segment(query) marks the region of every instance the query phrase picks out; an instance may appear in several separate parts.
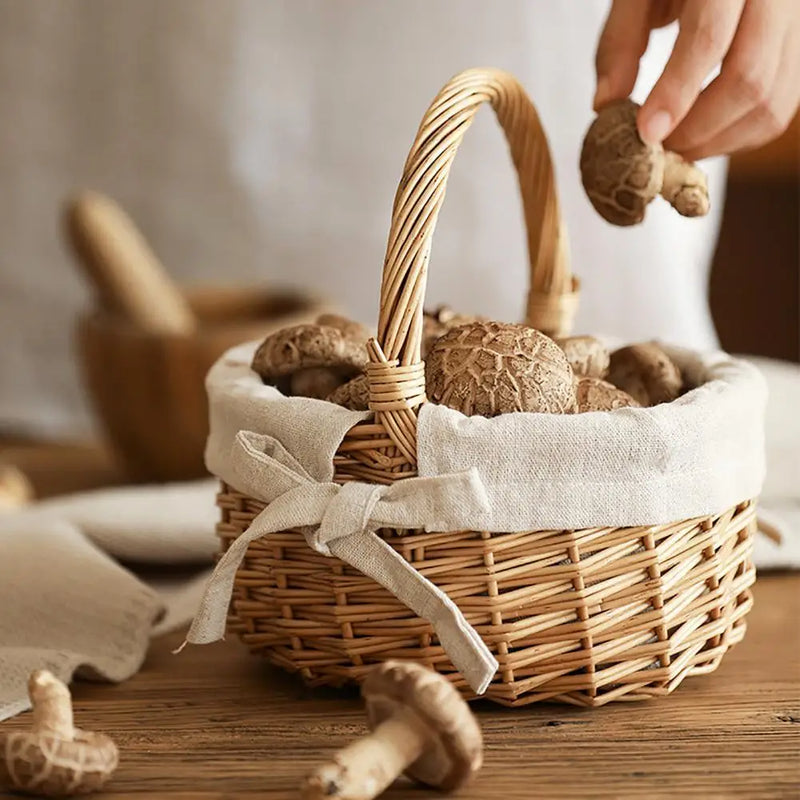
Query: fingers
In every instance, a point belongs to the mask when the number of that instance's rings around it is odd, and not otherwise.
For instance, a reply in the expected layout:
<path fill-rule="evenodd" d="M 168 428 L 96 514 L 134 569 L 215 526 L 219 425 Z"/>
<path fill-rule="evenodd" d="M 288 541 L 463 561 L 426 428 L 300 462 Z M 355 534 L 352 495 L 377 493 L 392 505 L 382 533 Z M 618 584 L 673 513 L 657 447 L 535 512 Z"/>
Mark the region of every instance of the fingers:
<path fill-rule="evenodd" d="M 701 91 L 703 82 L 710 72 L 723 59 L 735 35 L 744 5 L 744 0 L 686 0 L 679 19 L 680 30 L 671 55 L 663 72 L 640 111 L 638 121 L 640 135 L 646 142 L 662 142 L 684 118 Z"/>
<path fill-rule="evenodd" d="M 628 97 L 633 89 L 637 77 L 640 59 L 647 47 L 650 31 L 649 18 L 650 0 L 614 0 L 611 7 L 598 43 L 596 56 L 597 88 L 593 104 L 595 111 L 614 100 Z"/>
<path fill-rule="evenodd" d="M 685 118 L 664 143 L 668 148 L 683 154 L 705 152 L 721 134 L 768 102 L 777 83 L 786 30 L 774 0 L 751 0 L 746 5 L 729 51 L 723 61 L 721 73 L 700 95 Z"/>
<path fill-rule="evenodd" d="M 782 53 L 777 72 L 777 81 L 771 91 L 745 115 L 707 141 L 687 150 L 683 155 L 691 160 L 695 160 L 713 155 L 757 147 L 777 137 L 786 129 L 797 110 L 800 99 L 800 84 L 797 80 L 800 70 L 800 41 L 787 36 L 783 44 Z"/>

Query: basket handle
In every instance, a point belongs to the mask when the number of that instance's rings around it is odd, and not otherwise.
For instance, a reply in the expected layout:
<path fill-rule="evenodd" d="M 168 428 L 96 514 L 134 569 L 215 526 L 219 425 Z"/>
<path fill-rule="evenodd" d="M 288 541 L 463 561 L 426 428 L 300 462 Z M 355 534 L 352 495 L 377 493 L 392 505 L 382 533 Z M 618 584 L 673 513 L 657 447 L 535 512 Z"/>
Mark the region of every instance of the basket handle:
<path fill-rule="evenodd" d="M 547 140 L 535 109 L 520 83 L 511 74 L 495 69 L 470 69 L 455 76 L 442 88 L 425 113 L 407 159 L 395 197 L 382 277 L 377 340 L 369 343 L 370 361 L 367 371 L 370 388 L 370 407 L 404 457 L 414 464 L 416 456 L 416 410 L 425 400 L 424 366 L 420 356 L 426 275 L 433 234 L 444 197 L 450 169 L 459 145 L 482 103 L 489 102 L 505 133 L 518 176 L 527 231 L 531 275 L 526 316 L 528 324 L 557 336 L 568 332 L 577 306 L 578 286 L 570 271 L 566 235 L 558 204 L 553 168 Z"/>

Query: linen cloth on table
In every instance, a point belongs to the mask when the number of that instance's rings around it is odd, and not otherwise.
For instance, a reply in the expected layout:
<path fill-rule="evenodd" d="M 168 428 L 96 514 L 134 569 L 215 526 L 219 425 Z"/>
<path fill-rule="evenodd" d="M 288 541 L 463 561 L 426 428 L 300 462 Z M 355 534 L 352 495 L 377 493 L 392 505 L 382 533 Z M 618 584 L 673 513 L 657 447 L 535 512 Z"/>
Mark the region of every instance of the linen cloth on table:
<path fill-rule="evenodd" d="M 213 530 L 217 517 L 214 500 L 217 484 L 213 479 L 174 485 L 99 490 L 41 502 L 19 512 L 0 514 L 0 720 L 29 708 L 26 679 L 32 670 L 46 667 L 68 683 L 73 675 L 121 682 L 137 672 L 145 657 L 151 637 L 184 626 L 194 615 L 217 543 Z M 163 566 L 182 567 L 180 575 L 165 576 L 160 570 Z M 138 574 L 116 561 L 136 562 Z M 159 567 L 158 577 L 148 578 L 148 568 Z"/>

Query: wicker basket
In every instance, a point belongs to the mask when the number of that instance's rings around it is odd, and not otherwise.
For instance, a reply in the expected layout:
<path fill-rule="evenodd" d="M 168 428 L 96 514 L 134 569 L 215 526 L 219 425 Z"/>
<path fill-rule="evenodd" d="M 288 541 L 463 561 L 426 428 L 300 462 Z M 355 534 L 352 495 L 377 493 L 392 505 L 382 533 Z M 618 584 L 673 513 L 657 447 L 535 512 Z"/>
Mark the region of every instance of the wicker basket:
<path fill-rule="evenodd" d="M 548 699 L 586 706 L 666 695 L 687 676 L 713 671 L 728 648 L 742 639 L 755 575 L 751 557 L 755 507 L 747 500 L 721 514 L 651 527 L 529 531 L 503 534 L 475 531 L 440 533 L 383 529 L 379 533 L 398 553 L 451 597 L 501 664 L 485 696 L 510 707 Z M 527 228 L 532 277 L 527 314 L 529 324 L 553 334 L 567 332 L 577 301 L 577 283 L 570 273 L 548 146 L 534 107 L 515 78 L 495 70 L 469 70 L 446 84 L 426 113 L 406 163 L 395 200 L 383 274 L 377 341 L 370 343 L 369 377 L 372 418 L 355 426 L 344 439 L 334 461 L 336 482 L 359 481 L 387 484 L 416 474 L 416 412 L 424 402 L 424 365 L 420 359 L 422 307 L 432 235 L 457 147 L 481 104 L 490 102 L 505 132 L 519 177 Z M 469 689 L 444 652 L 430 626 L 379 585 L 344 563 L 311 551 L 300 532 L 289 530 L 252 543 L 236 579 L 228 624 L 253 652 L 317 685 L 363 680 L 373 663 L 391 658 L 414 659 L 447 675 L 468 695 Z M 224 483 L 218 501 L 223 516 L 217 530 L 225 548 L 248 527 L 264 505 Z"/>

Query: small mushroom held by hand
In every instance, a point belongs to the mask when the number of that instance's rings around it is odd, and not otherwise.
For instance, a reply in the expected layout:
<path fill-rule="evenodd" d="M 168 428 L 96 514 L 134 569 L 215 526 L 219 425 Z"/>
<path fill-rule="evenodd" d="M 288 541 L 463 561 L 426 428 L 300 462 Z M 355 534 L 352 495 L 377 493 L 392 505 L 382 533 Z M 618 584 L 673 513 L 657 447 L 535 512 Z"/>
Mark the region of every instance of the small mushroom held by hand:
<path fill-rule="evenodd" d="M 30 731 L 16 731 L 7 733 L 3 744 L 6 778 L 15 790 L 38 796 L 63 797 L 89 793 L 100 789 L 112 775 L 118 764 L 118 751 L 114 742 L 106 735 L 74 729 L 70 694 L 67 686 L 46 670 L 38 670 L 30 676 L 28 688 L 32 706 L 32 723 Z"/>
<path fill-rule="evenodd" d="M 426 383 L 428 395 L 433 402 L 444 404 L 466 415 L 480 415 L 488 417 L 514 412 L 572 413 L 575 409 L 575 400 L 572 369 L 563 351 L 548 337 L 536 329 L 523 325 L 487 321 L 468 324 L 452 329 L 434 343 L 426 363 Z"/>
<path fill-rule="evenodd" d="M 593 336 L 582 335 L 555 339 L 556 344 L 563 350 L 575 374 L 579 376 L 602 378 L 607 374 L 609 363 L 609 352 L 605 345 Z"/>
<path fill-rule="evenodd" d="M 631 396 L 643 406 L 651 406 L 671 401 L 678 397 L 682 388 L 682 377 L 679 369 L 659 346 L 653 343 L 642 343 L 625 347 L 611 353 L 608 381 Z"/>
<path fill-rule="evenodd" d="M 599 378 L 591 377 L 581 377 L 576 380 L 575 386 L 577 405 L 577 413 L 582 413 L 594 411 L 610 411 L 618 408 L 633 407 L 641 406 L 634 398 L 612 384 Z"/>
<path fill-rule="evenodd" d="M 706 178 L 700 169 L 673 152 L 664 150 L 662 144 L 647 144 L 640 138 L 637 127 L 638 104 L 627 99 L 612 103 L 600 110 L 588 130 L 584 139 L 580 160 L 581 177 L 586 192 L 593 206 L 604 219 L 613 224 L 623 226 L 633 225 L 642 221 L 647 206 L 659 193 L 682 215 L 692 217 L 705 215 L 710 208 Z"/>
<path fill-rule="evenodd" d="M 286 393 L 322 399 L 329 395 L 337 386 L 347 381 L 362 371 L 367 362 L 366 340 L 351 334 L 354 329 L 343 330 L 332 325 L 310 324 L 306 323 L 279 330 L 266 337 L 257 350 L 252 361 L 252 369 L 259 374 L 265 383 L 272 383 Z"/>
<path fill-rule="evenodd" d="M 446 791 L 452 791 L 467 782 L 482 766 L 483 745 L 481 730 L 467 704 L 446 678 L 413 662 L 390 661 L 373 668 L 362 687 L 371 734 L 349 745 L 307 777 L 302 787 L 303 800 L 373 800 L 403 772 L 419 782 Z"/>

